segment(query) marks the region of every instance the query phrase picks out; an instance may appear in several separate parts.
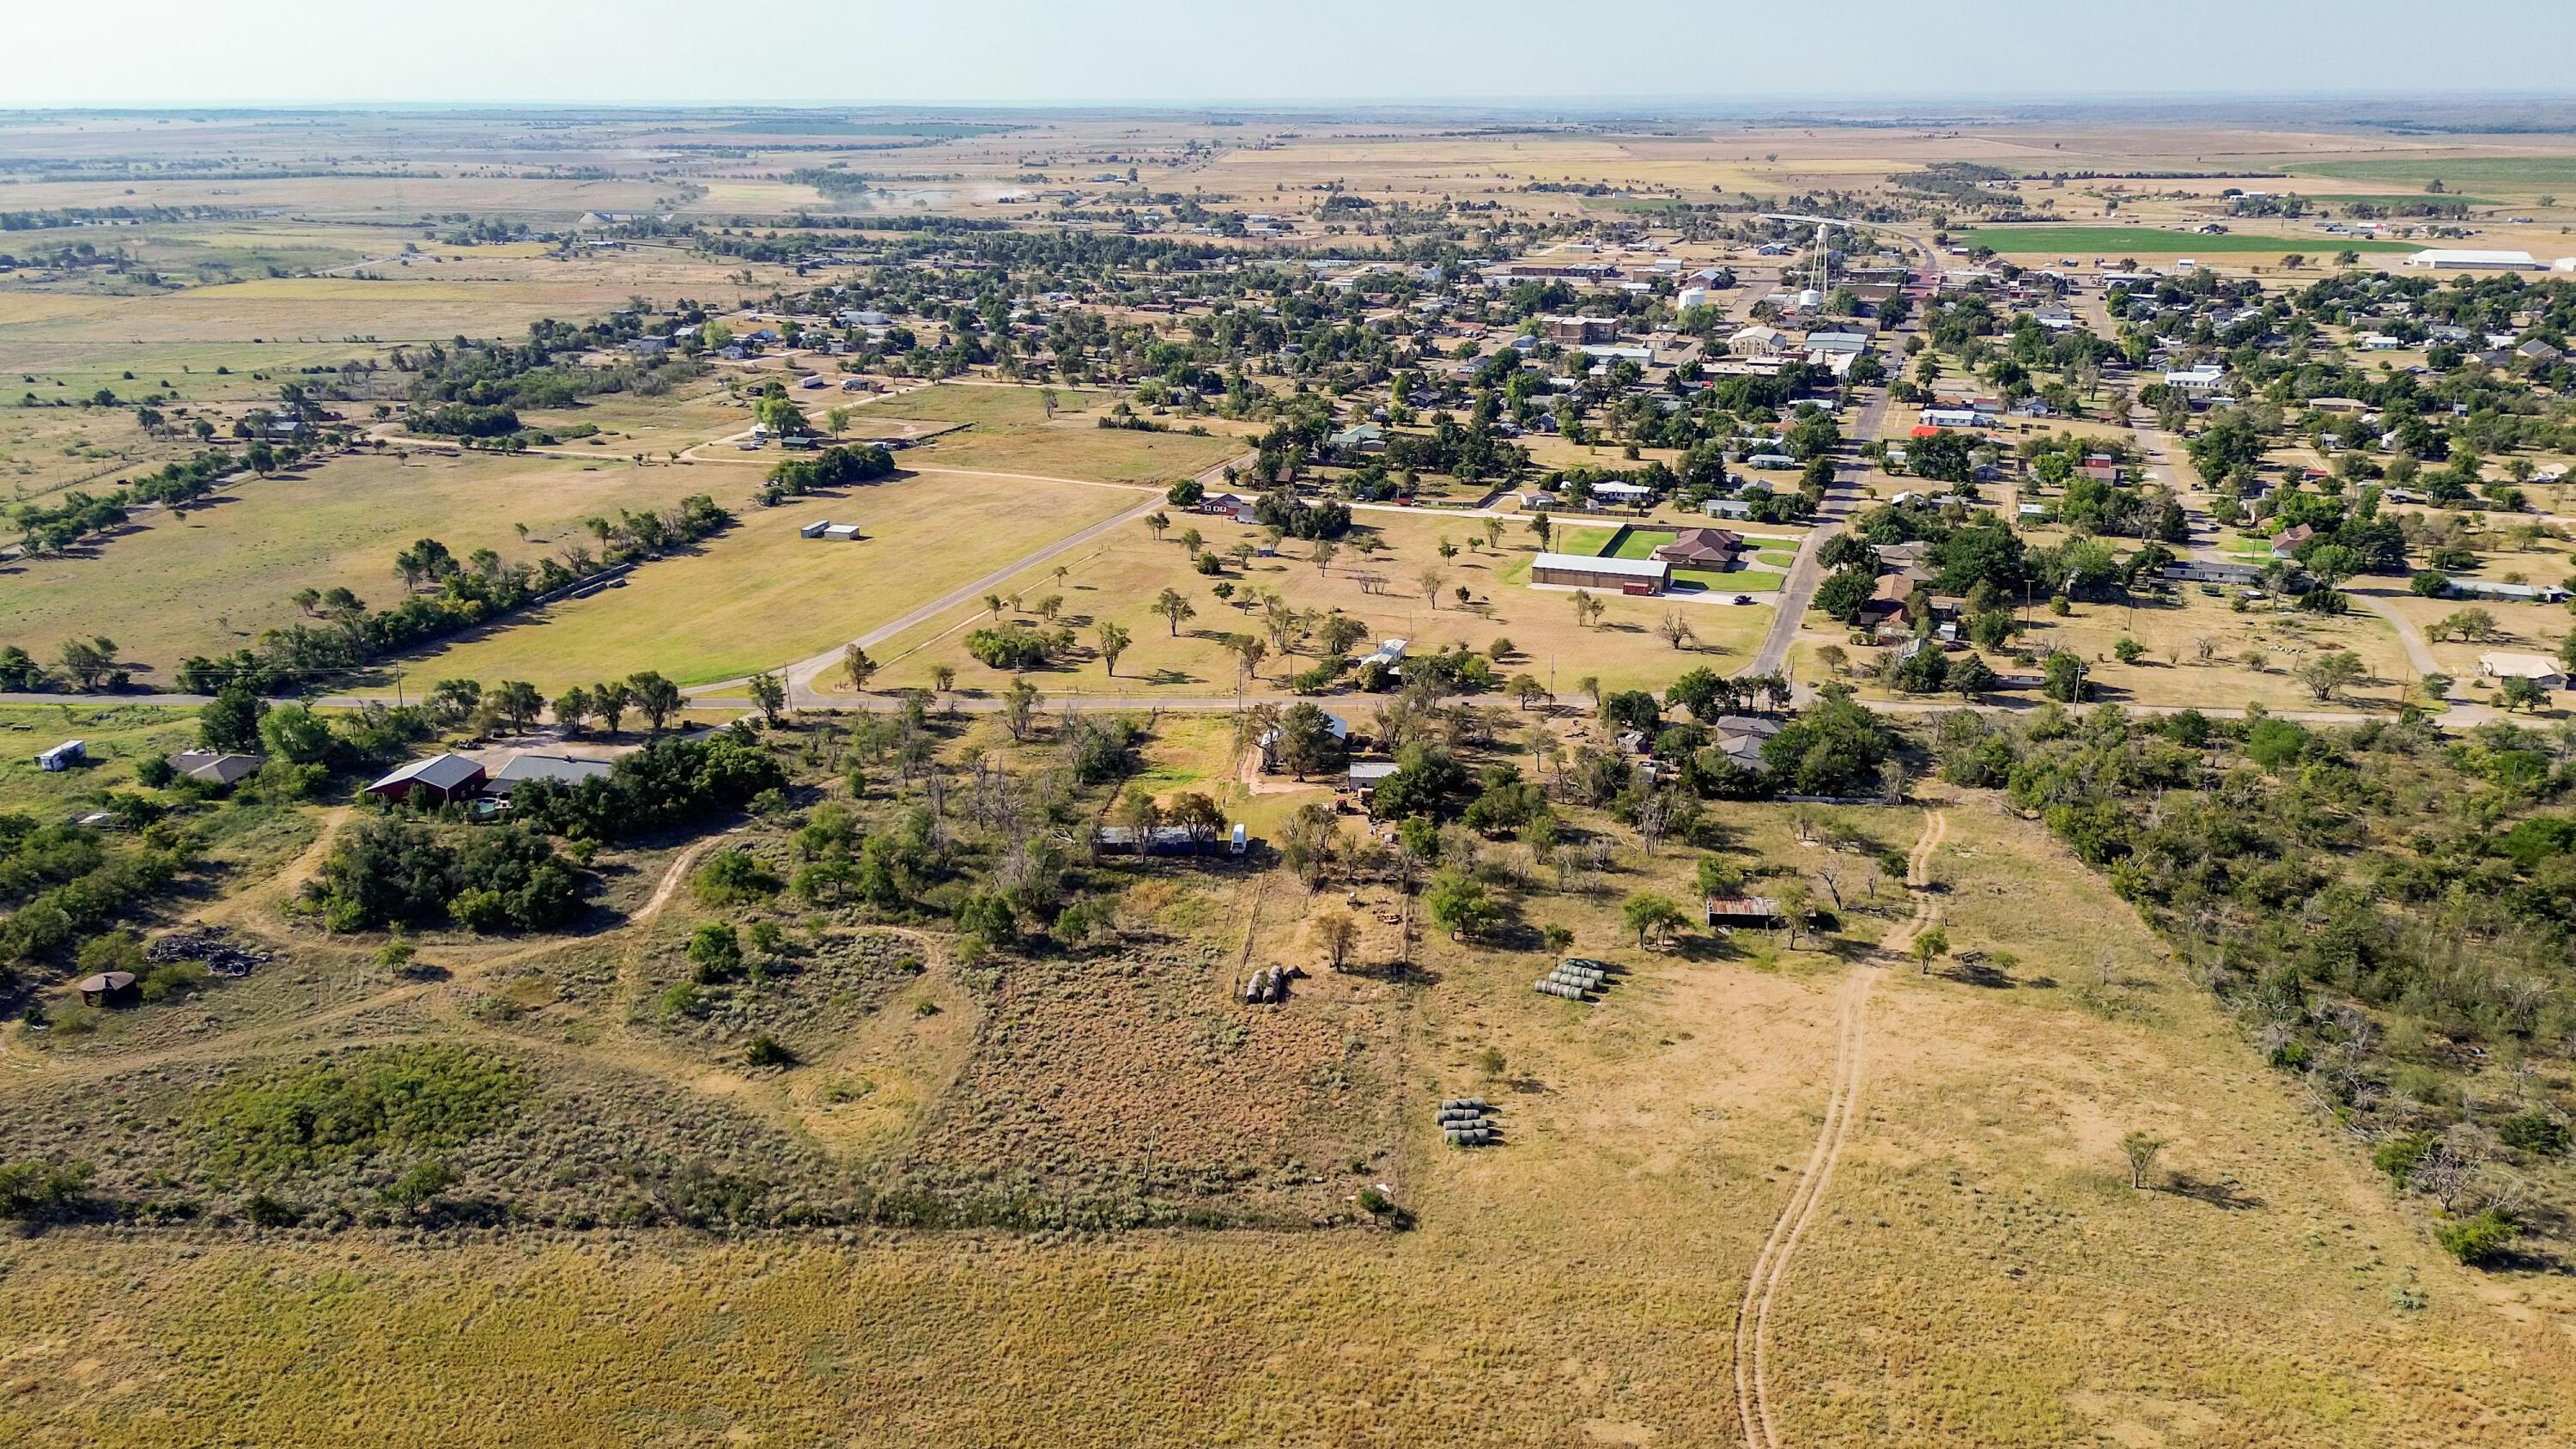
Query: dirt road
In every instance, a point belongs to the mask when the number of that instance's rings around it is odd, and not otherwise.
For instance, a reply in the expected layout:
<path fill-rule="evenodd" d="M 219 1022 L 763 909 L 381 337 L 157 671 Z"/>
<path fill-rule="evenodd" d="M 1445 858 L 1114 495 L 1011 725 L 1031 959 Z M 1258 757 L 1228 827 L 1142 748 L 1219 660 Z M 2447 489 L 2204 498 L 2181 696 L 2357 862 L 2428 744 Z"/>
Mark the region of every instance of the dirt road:
<path fill-rule="evenodd" d="M 1739 1422 L 1747 1449 L 1778 1449 L 1781 1441 L 1770 1395 L 1770 1325 L 1800 1242 L 1824 1198 L 1856 1118 L 1867 1064 L 1867 1007 L 1879 968 L 1862 964 L 1846 975 L 1837 1000 L 1837 1056 L 1824 1118 L 1800 1178 L 1756 1260 L 1739 1305 L 1735 1330 L 1735 1361 Z M 1933 858 L 1947 835 L 1946 816 L 1932 809 L 1908 857 L 1907 885 L 1918 892 L 1913 917 L 1881 946 L 1881 958 L 1907 951 L 1915 937 L 1939 921 L 1937 898 L 1931 893 Z"/>

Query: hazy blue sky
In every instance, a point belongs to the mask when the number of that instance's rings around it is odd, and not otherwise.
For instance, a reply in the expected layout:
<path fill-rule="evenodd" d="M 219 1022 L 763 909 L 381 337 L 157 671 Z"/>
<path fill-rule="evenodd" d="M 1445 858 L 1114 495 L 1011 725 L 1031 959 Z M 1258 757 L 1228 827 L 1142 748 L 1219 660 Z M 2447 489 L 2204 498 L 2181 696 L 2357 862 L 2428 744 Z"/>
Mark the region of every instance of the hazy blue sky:
<path fill-rule="evenodd" d="M 826 0 L 756 6 L 709 0 L 147 0 L 0 0 L 0 107 L 264 101 L 811 101 L 834 102 L 1580 101 L 1823 98 L 1863 104 L 1919 97 L 2459 92 L 2568 93 L 2576 4 L 2563 0 L 2228 0 L 2218 3 L 1824 0 L 1642 4 L 1578 0 L 1314 0 L 1310 3 L 1110 3 L 1106 0 Z"/>

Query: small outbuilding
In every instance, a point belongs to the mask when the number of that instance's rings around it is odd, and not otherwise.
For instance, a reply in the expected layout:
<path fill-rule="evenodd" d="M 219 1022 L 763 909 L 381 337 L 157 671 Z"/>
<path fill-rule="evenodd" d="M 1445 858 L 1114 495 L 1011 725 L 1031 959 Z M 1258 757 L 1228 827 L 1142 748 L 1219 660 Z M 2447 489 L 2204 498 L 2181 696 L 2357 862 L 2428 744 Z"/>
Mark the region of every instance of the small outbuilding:
<path fill-rule="evenodd" d="M 2568 682 L 2567 672 L 2554 658 L 2534 653 L 2503 651 L 2491 651 L 2480 654 L 2478 661 L 2480 673 L 2487 678 L 2499 680 L 2515 678 L 2529 679 L 2551 693 L 2564 690 Z"/>
<path fill-rule="evenodd" d="M 421 797 L 439 805 L 470 797 L 481 790 L 487 779 L 486 767 L 469 757 L 450 752 L 411 762 L 365 787 L 366 795 L 402 802 Z"/>
<path fill-rule="evenodd" d="M 35 758 L 40 768 L 47 772 L 63 772 L 88 763 L 85 741 L 77 739 L 63 742 L 38 754 Z"/>
<path fill-rule="evenodd" d="M 1704 896 L 1704 924 L 1711 926 L 1728 925 L 1764 926 L 1776 923 L 1781 915 L 1780 903 L 1774 898 L 1754 896 L 1734 897 Z"/>
<path fill-rule="evenodd" d="M 198 750 L 181 752 L 170 756 L 168 762 L 178 776 L 228 789 L 264 767 L 264 757 L 254 753 L 219 752 Z"/>
<path fill-rule="evenodd" d="M 129 997 L 134 991 L 137 977 L 131 971 L 113 970 L 84 978 L 75 984 L 84 1005 L 100 1005 L 113 1004 Z"/>

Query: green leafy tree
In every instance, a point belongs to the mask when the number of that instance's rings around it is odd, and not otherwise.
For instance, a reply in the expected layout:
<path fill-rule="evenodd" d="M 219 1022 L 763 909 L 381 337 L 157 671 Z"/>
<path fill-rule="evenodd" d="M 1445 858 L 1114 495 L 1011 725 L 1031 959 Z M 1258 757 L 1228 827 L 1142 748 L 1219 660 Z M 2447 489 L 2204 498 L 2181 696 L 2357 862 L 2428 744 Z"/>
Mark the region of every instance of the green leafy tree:
<path fill-rule="evenodd" d="M 690 940 L 686 953 L 693 966 L 697 983 L 703 985 L 721 984 L 732 979 L 741 972 L 743 953 L 737 929 L 729 922 L 708 922 L 701 924 Z"/>
<path fill-rule="evenodd" d="M 1453 940 L 1472 939 L 1497 918 L 1499 911 L 1482 884 L 1462 872 L 1444 869 L 1435 875 L 1425 893 L 1426 908 L 1436 924 L 1449 931 Z"/>
<path fill-rule="evenodd" d="M 649 735 L 657 736 L 681 711 L 686 701 L 676 685 L 656 672 L 644 671 L 630 676 L 626 682 L 631 691 L 635 708 L 646 719 Z"/>
<path fill-rule="evenodd" d="M 1678 904 L 1667 897 L 1650 893 L 1639 893 L 1628 896 L 1621 907 L 1624 923 L 1636 933 L 1639 947 L 1643 949 L 1651 939 L 1661 941 L 1672 931 L 1687 924 L 1688 916 Z"/>
<path fill-rule="evenodd" d="M 1115 678 L 1118 660 L 1132 643 L 1131 632 L 1116 622 L 1103 620 L 1096 627 L 1099 653 L 1107 674 Z"/>

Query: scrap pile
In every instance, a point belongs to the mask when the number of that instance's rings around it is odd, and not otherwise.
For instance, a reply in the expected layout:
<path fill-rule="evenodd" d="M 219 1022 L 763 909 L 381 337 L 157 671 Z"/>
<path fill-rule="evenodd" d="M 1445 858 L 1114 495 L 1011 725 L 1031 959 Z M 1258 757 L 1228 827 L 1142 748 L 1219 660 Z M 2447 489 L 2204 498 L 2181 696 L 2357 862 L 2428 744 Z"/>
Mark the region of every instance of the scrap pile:
<path fill-rule="evenodd" d="M 1491 1116 L 1492 1108 L 1485 1100 L 1478 1098 L 1444 1100 L 1439 1107 L 1438 1120 L 1449 1146 L 1478 1147 L 1497 1144 L 1501 1141 L 1501 1127 Z"/>
<path fill-rule="evenodd" d="M 1569 1000 L 1589 1002 L 1607 986 L 1608 968 L 1605 963 L 1581 958 L 1568 958 L 1534 984 L 1537 992 Z"/>
<path fill-rule="evenodd" d="M 150 942 L 144 951 L 147 959 L 154 962 L 195 961 L 204 964 L 211 975 L 223 978 L 246 977 L 255 967 L 269 963 L 273 956 L 263 949 L 234 944 L 222 926 L 176 929 Z"/>

